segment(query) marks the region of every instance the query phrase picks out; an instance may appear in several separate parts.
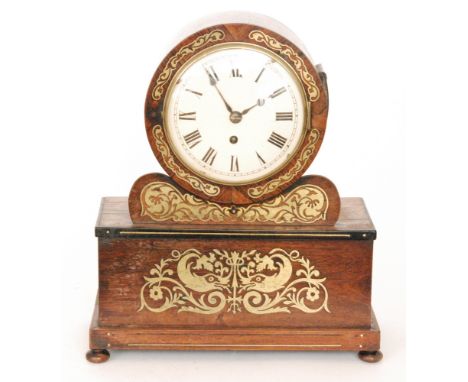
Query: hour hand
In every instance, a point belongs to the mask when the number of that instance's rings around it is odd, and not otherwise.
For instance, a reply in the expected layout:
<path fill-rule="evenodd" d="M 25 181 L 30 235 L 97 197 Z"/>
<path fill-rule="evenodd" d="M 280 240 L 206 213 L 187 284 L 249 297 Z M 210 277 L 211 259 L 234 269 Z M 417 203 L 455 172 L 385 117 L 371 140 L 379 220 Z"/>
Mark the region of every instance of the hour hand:
<path fill-rule="evenodd" d="M 246 109 L 245 109 L 240 113 L 243 115 L 247 114 L 250 110 L 257 106 L 263 106 L 265 102 L 265 100 L 263 99 L 258 99 L 256 103 L 250 107 Z"/>

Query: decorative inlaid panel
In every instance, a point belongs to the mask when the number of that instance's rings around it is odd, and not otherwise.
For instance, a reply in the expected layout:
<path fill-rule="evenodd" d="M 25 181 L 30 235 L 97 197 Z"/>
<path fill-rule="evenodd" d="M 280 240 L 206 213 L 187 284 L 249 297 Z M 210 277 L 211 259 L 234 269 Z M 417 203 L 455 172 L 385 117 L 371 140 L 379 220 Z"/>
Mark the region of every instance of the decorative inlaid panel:
<path fill-rule="evenodd" d="M 275 223 L 312 223 L 326 219 L 329 202 L 326 192 L 320 186 L 309 184 L 301 185 L 284 194 L 279 196 L 268 202 L 254 204 L 244 207 L 240 206 L 234 208 L 207 201 L 190 194 L 180 191 L 172 184 L 161 181 L 155 181 L 148 184 L 140 191 L 141 216 L 148 216 L 155 222 L 169 221 L 190 223 L 194 221 L 211 222 L 228 222 L 232 221 L 250 223 L 264 222 Z"/>
<path fill-rule="evenodd" d="M 242 251 L 231 251 L 216 249 L 204 254 L 196 249 L 190 249 L 183 251 L 173 250 L 170 256 L 161 259 L 144 277 L 144 282 L 140 292 L 140 311 L 145 310 L 155 313 L 159 313 L 173 308 L 180 312 L 188 312 L 202 314 L 214 314 L 224 310 L 232 314 L 244 311 L 255 314 L 290 313 L 295 309 L 305 313 L 330 312 L 328 308 L 328 291 L 324 284 L 326 280 L 315 267 L 308 258 L 302 257 L 298 250 L 286 251 L 280 248 L 274 248 L 266 255 L 256 250 Z"/>

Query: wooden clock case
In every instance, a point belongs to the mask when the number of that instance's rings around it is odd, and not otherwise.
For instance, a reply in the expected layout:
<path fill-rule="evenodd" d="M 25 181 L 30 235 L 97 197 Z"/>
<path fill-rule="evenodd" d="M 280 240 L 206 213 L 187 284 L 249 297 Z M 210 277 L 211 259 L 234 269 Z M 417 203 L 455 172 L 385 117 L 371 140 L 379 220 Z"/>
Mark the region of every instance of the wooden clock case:
<path fill-rule="evenodd" d="M 113 349 L 178 350 L 286 350 L 357 351 L 362 360 L 373 363 L 381 360 L 380 331 L 371 306 L 373 243 L 377 233 L 361 198 L 341 198 L 331 180 L 315 175 L 301 177 L 316 155 L 323 138 L 328 110 L 328 97 L 325 74 L 317 70 L 305 56 L 304 50 L 285 29 L 269 19 L 255 19 L 249 16 L 246 21 L 220 24 L 200 29 L 178 45 L 163 61 L 151 83 L 146 106 L 146 129 L 154 153 L 169 175 L 147 173 L 136 181 L 128 197 L 103 198 L 96 226 L 99 257 L 99 288 L 90 329 L 90 348 L 86 358 L 94 363 L 105 362 Z M 306 74 L 304 86 L 313 83 L 321 96 L 312 105 L 309 125 L 319 133 L 308 132 L 314 141 L 305 142 L 285 168 L 271 178 L 250 186 L 232 187 L 208 182 L 194 174 L 173 156 L 164 138 L 158 140 L 157 134 L 164 135 L 161 104 L 171 72 L 175 69 L 174 56 L 182 62 L 187 50 L 217 42 L 206 39 L 216 31 L 222 31 L 224 38 L 244 41 L 255 30 L 268 37 L 260 42 L 270 44 Z"/>
<path fill-rule="evenodd" d="M 145 105 L 145 122 L 148 139 L 154 154 L 163 168 L 174 181 L 190 193 L 210 201 L 225 204 L 241 205 L 254 203 L 269 199 L 279 194 L 297 181 L 310 165 L 318 152 L 324 137 L 328 110 L 328 96 L 323 73 L 316 69 L 308 55 L 293 42 L 274 30 L 272 21 L 267 28 L 255 24 L 235 23 L 231 22 L 207 27 L 197 31 L 178 44 L 163 60 L 154 75 L 149 87 Z M 296 77 L 304 90 L 305 102 L 307 106 L 305 134 L 300 145 L 283 168 L 271 175 L 252 184 L 242 185 L 229 185 L 206 179 L 194 172 L 178 158 L 165 131 L 164 110 L 164 99 L 167 94 L 171 82 L 188 61 L 212 47 L 233 43 L 239 43 L 265 50 L 282 59 Z M 292 36 L 292 40 L 298 40 Z"/>

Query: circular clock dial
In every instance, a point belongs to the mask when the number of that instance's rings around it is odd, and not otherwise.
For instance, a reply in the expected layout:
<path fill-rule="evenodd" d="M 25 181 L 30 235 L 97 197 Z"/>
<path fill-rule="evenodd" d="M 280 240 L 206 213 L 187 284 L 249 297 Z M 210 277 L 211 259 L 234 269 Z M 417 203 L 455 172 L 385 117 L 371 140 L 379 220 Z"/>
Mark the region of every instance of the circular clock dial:
<path fill-rule="evenodd" d="M 243 44 L 225 44 L 190 60 L 174 79 L 169 89 L 164 110 L 165 128 L 171 145 L 178 158 L 193 171 L 210 180 L 229 185 L 254 183 L 281 169 L 289 160 L 301 143 L 305 127 L 305 104 L 303 90 L 296 76 L 282 59 L 254 46 Z"/>

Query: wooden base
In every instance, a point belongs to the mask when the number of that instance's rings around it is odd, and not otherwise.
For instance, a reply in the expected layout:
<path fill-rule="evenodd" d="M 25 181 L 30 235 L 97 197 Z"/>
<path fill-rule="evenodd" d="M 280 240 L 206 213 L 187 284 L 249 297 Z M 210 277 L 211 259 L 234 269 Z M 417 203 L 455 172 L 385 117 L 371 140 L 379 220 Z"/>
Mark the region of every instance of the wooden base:
<path fill-rule="evenodd" d="M 240 224 L 221 224 L 211 225 L 168 223 L 136 224 L 131 221 L 127 198 L 104 198 L 96 227 L 99 246 L 99 294 L 90 331 L 90 351 L 87 358 L 92 362 L 105 362 L 111 349 L 182 350 L 231 350 L 354 351 L 365 362 L 380 361 L 380 331 L 372 312 L 371 299 L 373 245 L 376 232 L 362 198 L 345 198 L 341 200 L 340 218 L 334 226 L 285 225 L 279 224 L 268 226 Z"/>
<path fill-rule="evenodd" d="M 164 328 L 129 326 L 99 326 L 98 321 L 99 305 L 97 301 L 90 329 L 90 350 L 87 354 L 88 361 L 95 363 L 105 362 L 110 358 L 109 350 L 113 349 L 126 350 L 243 350 L 310 351 L 358 351 L 360 359 L 366 362 L 379 362 L 382 358 L 382 354 L 379 350 L 380 346 L 380 329 L 373 313 L 371 327 L 366 329 L 356 328 L 329 328 L 325 329 L 299 328 L 295 329 L 273 328 L 232 328 L 222 329 L 175 327 Z"/>

